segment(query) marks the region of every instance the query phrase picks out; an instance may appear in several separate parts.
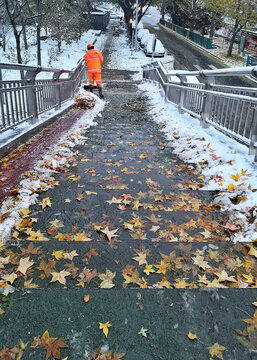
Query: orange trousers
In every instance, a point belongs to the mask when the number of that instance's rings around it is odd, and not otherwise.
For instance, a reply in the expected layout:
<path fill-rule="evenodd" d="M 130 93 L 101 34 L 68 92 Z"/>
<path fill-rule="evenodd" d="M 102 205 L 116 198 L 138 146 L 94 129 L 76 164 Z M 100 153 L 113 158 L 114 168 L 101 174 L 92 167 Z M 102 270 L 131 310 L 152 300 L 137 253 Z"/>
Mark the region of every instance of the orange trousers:
<path fill-rule="evenodd" d="M 102 88 L 101 72 L 102 71 L 88 71 L 89 83 L 89 85 L 94 85 L 94 82 L 96 82 L 96 85 L 100 85 Z"/>

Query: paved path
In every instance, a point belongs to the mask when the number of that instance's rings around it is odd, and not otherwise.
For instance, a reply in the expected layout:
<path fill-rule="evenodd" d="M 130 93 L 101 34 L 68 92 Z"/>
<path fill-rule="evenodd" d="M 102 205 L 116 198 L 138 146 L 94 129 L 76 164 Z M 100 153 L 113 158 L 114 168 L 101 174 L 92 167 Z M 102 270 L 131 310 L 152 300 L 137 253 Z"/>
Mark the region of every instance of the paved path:
<path fill-rule="evenodd" d="M 148 114 L 149 103 L 147 98 L 130 79 L 133 74 L 127 71 L 107 70 L 103 71 L 105 87 L 106 106 L 102 115 L 96 118 L 98 125 L 87 130 L 85 144 L 76 147 L 72 161 L 62 172 L 54 176 L 59 185 L 40 194 L 41 205 L 30 206 L 30 214 L 21 214 L 21 221 L 17 226 L 15 236 L 2 251 L 0 259 L 3 290 L 6 284 L 13 285 L 17 292 L 2 297 L 0 305 L 4 312 L 1 316 L 0 343 L 5 347 L 0 353 L 3 359 L 16 344 L 25 359 L 99 359 L 98 355 L 105 352 L 103 359 L 149 360 L 232 359 L 254 359 L 256 346 L 256 323 L 253 303 L 257 297 L 257 263 L 254 248 L 249 245 L 233 244 L 227 240 L 233 232 L 227 229 L 230 215 L 221 211 L 215 202 L 214 193 L 201 190 L 202 180 L 195 166 L 183 163 L 173 152 L 170 144 Z M 106 338 L 98 324 L 105 324 L 109 331 Z M 51 207 L 42 205 L 47 197 L 51 200 Z M 24 350 L 20 339 L 28 344 Z"/>

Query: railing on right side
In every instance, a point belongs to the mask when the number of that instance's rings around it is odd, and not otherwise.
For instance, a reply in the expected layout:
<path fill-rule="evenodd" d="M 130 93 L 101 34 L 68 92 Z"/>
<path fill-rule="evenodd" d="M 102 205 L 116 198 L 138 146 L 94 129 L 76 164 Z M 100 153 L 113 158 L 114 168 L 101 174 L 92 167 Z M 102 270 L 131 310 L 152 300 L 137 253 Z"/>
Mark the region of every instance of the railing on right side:
<path fill-rule="evenodd" d="M 197 71 L 178 71 L 166 72 L 162 64 L 158 61 L 143 66 L 143 77 L 144 79 L 156 82 L 163 88 L 166 100 L 172 102 L 178 109 L 180 113 L 186 112 L 199 119 L 202 126 L 207 127 L 211 125 L 224 133 L 249 147 L 249 154 L 255 154 L 254 160 L 257 161 L 257 88 L 236 87 L 219 85 L 215 85 L 215 78 L 223 76 L 257 76 L 257 66 L 253 67 L 234 68 Z M 197 83 L 191 83 L 187 82 L 187 76 L 193 76 L 200 78 L 201 82 Z"/>

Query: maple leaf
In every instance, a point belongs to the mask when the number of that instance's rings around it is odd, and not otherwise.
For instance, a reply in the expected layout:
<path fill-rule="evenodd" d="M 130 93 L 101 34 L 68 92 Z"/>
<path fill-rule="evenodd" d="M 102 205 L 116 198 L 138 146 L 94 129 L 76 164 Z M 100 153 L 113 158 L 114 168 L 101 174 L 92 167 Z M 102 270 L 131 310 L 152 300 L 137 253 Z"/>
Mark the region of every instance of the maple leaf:
<path fill-rule="evenodd" d="M 168 270 L 169 264 L 166 263 L 162 260 L 161 259 L 160 265 L 153 265 L 159 270 L 155 273 L 161 273 L 165 275 L 167 270 Z"/>
<path fill-rule="evenodd" d="M 26 217 L 30 214 L 30 210 L 23 208 L 18 211 L 20 215 L 24 216 L 22 217 Z"/>
<path fill-rule="evenodd" d="M 191 330 L 190 330 L 187 336 L 188 336 L 188 338 L 192 340 L 196 339 L 197 340 L 198 339 L 197 335 L 192 333 Z"/>
<path fill-rule="evenodd" d="M 155 233 L 156 232 L 160 229 L 160 226 L 156 225 L 158 226 L 152 226 L 150 230 L 151 231 Z"/>
<path fill-rule="evenodd" d="M 34 263 L 34 261 L 29 261 L 30 257 L 29 256 L 25 258 L 21 258 L 19 263 L 19 267 L 17 268 L 17 272 L 21 272 L 24 276 L 25 275 L 27 271 Z"/>
<path fill-rule="evenodd" d="M 247 330 L 249 334 L 252 330 L 257 329 L 257 310 L 255 310 L 255 312 L 252 318 L 243 319 L 243 321 L 249 324 L 251 325 L 247 328 Z"/>
<path fill-rule="evenodd" d="M 67 260 L 71 260 L 72 261 L 74 257 L 79 256 L 76 251 L 77 250 L 72 250 L 74 251 L 64 253 L 63 256 L 63 258 Z"/>
<path fill-rule="evenodd" d="M 10 284 L 14 284 L 12 283 L 18 278 L 17 274 L 13 273 L 12 273 L 8 275 L 2 275 L 1 278 L 6 281 L 10 283 Z"/>
<path fill-rule="evenodd" d="M 91 270 L 93 271 L 86 269 L 88 268 L 84 268 L 81 274 L 80 275 L 80 276 L 82 283 L 76 285 L 78 286 L 80 286 L 84 287 L 84 284 L 85 282 L 89 284 L 91 280 L 99 275 L 96 270 L 97 269 Z"/>
<path fill-rule="evenodd" d="M 50 207 L 51 207 L 52 204 L 51 201 L 50 197 L 49 197 L 42 199 L 42 202 L 38 204 L 42 206 L 42 209 L 46 208 L 47 206 Z"/>
<path fill-rule="evenodd" d="M 64 255 L 64 250 L 57 250 L 59 251 L 54 250 L 52 253 L 52 254 L 56 259 L 57 260 L 63 259 Z"/>
<path fill-rule="evenodd" d="M 250 251 L 249 249 L 248 254 L 253 256 L 257 258 L 257 250 L 254 246 L 250 245 Z"/>
<path fill-rule="evenodd" d="M 139 335 L 143 335 L 142 336 L 147 338 L 147 331 L 149 330 L 142 327 L 138 333 Z"/>
<path fill-rule="evenodd" d="M 232 192 L 233 191 L 238 187 L 230 183 L 228 186 L 228 191 Z"/>
<path fill-rule="evenodd" d="M 143 207 L 143 203 L 142 205 L 138 200 L 136 200 L 133 202 L 133 206 L 132 208 L 133 210 L 137 210 L 140 208 L 138 207 Z"/>
<path fill-rule="evenodd" d="M 98 252 L 97 254 L 97 249 L 95 248 L 91 248 L 84 256 L 88 258 L 88 260 L 90 260 L 92 256 L 99 256 Z"/>
<path fill-rule="evenodd" d="M 176 282 L 172 284 L 175 288 L 185 288 L 190 285 L 184 281 L 186 280 L 182 279 L 176 279 Z"/>
<path fill-rule="evenodd" d="M 99 329 L 102 330 L 106 338 L 107 338 L 108 334 L 108 330 L 109 332 L 108 328 L 112 326 L 109 322 L 109 321 L 105 323 L 103 323 L 99 322 Z"/>
<path fill-rule="evenodd" d="M 34 279 L 29 279 L 31 280 L 24 281 L 24 288 L 37 288 L 39 287 L 38 284 L 34 283 L 32 283 L 32 280 Z"/>
<path fill-rule="evenodd" d="M 52 277 L 53 275 L 51 282 L 55 282 L 57 281 L 64 285 L 66 285 L 66 281 L 65 277 L 70 275 L 70 272 L 68 272 L 64 270 L 63 270 L 59 272 L 51 272 Z"/>
<path fill-rule="evenodd" d="M 40 278 L 43 279 L 46 277 L 44 276 L 48 277 L 55 268 L 56 261 L 52 260 L 51 260 L 47 263 L 46 263 L 42 260 L 40 263 L 39 267 L 37 267 L 37 269 L 42 271 L 45 273 L 40 275 Z"/>
<path fill-rule="evenodd" d="M 119 229 L 118 228 L 114 230 L 109 230 L 109 228 L 107 227 L 103 228 L 105 229 L 100 229 L 100 231 L 106 235 L 109 241 L 110 241 L 113 239 L 111 238 L 118 237 L 118 235 L 116 235 L 116 233 Z"/>
<path fill-rule="evenodd" d="M 207 262 L 208 261 L 204 261 L 204 257 L 198 254 L 197 253 L 196 257 L 192 258 L 193 261 L 195 265 L 199 266 L 200 269 L 201 267 L 204 271 L 206 268 L 210 268 L 210 267 Z"/>
<path fill-rule="evenodd" d="M 154 273 L 155 271 L 156 270 L 152 269 L 152 266 L 154 265 L 146 264 L 145 269 L 144 268 L 143 272 L 146 273 L 149 277 L 150 273 Z"/>
<path fill-rule="evenodd" d="M 141 253 L 143 252 L 139 253 L 138 254 L 138 255 L 132 259 L 139 262 L 139 265 L 147 264 L 147 262 L 146 258 L 147 254 L 145 253 Z"/>
<path fill-rule="evenodd" d="M 46 360 L 48 360 L 51 356 L 52 355 L 54 359 L 61 359 L 60 350 L 62 348 L 66 348 L 69 346 L 63 342 L 61 338 L 51 338 L 48 331 L 46 330 L 40 339 L 40 336 L 34 337 L 33 341 L 30 347 L 33 348 L 41 347 L 45 348 L 46 352 Z"/>
<path fill-rule="evenodd" d="M 21 255 L 31 254 L 38 255 L 39 251 L 41 248 L 41 246 L 34 248 L 34 244 L 32 243 L 30 243 L 27 248 L 20 248 L 21 252 Z"/>
<path fill-rule="evenodd" d="M 229 276 L 225 270 L 221 270 L 223 271 L 220 273 L 216 272 L 214 273 L 217 277 L 218 275 L 218 281 L 222 282 L 226 281 L 231 282 L 237 282 L 234 277 L 235 276 Z"/>
<path fill-rule="evenodd" d="M 215 356 L 222 360 L 223 360 L 223 358 L 222 351 L 226 350 L 226 347 L 223 346 L 217 343 L 214 344 L 214 345 L 207 347 L 208 350 L 210 355 L 213 356 Z"/>
<path fill-rule="evenodd" d="M 211 232 L 206 229 L 205 228 L 204 232 L 200 232 L 200 235 L 201 233 L 204 237 L 204 239 L 206 239 L 211 238 L 211 234 L 212 236 Z"/>
<path fill-rule="evenodd" d="M 123 200 L 121 199 L 117 199 L 116 197 L 112 197 L 112 199 L 110 200 L 105 201 L 110 204 L 121 204 Z"/>
<path fill-rule="evenodd" d="M 30 230 L 29 233 L 29 238 L 28 236 L 27 240 L 38 241 L 49 241 L 49 239 L 44 237 L 44 236 L 40 231 L 39 229 L 37 232 Z"/>
<path fill-rule="evenodd" d="M 134 229 L 134 225 L 126 222 L 123 223 L 124 229 L 127 229 L 133 231 Z"/>
<path fill-rule="evenodd" d="M 106 273 L 99 274 L 98 276 L 102 281 L 100 285 L 99 284 L 99 288 L 111 288 L 115 286 L 112 281 L 113 281 L 114 277 L 116 276 L 116 272 L 112 273 L 109 269 L 106 269 Z"/>
<path fill-rule="evenodd" d="M 86 197 L 82 194 L 78 194 L 76 198 L 76 200 L 80 201 Z"/>
<path fill-rule="evenodd" d="M 74 241 L 83 241 L 88 242 L 93 240 L 87 236 L 85 232 L 81 232 L 83 233 L 78 233 L 75 235 L 74 236 Z"/>

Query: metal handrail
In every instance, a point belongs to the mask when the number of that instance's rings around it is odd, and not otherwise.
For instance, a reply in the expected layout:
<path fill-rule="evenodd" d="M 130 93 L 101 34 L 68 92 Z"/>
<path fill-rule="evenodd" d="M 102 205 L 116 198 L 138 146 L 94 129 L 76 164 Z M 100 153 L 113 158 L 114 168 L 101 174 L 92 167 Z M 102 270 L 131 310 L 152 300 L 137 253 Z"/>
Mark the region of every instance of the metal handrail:
<path fill-rule="evenodd" d="M 72 70 L 55 69 L 53 68 L 39 67 L 41 66 L 36 67 L 28 65 L 11 63 L 0 63 L 0 68 L 3 69 L 12 70 L 16 70 L 21 71 L 19 70 L 28 71 L 36 71 L 40 70 L 42 72 L 59 72 L 72 73 Z"/>
<path fill-rule="evenodd" d="M 33 123 L 37 123 L 39 115 L 53 108 L 58 110 L 64 102 L 73 97 L 75 92 L 80 85 L 86 73 L 86 65 L 83 57 L 78 63 L 74 70 L 61 69 L 42 67 L 36 67 L 27 65 L 19 64 L 0 63 L 0 69 L 6 69 L 10 71 L 24 71 L 24 78 L 20 80 L 0 80 L 0 133 L 23 122 L 29 120 Z M 37 75 L 43 72 L 51 73 L 53 76 L 46 79 L 36 79 Z M 60 79 L 61 75 L 65 73 L 68 74 L 68 78 Z"/>
<path fill-rule="evenodd" d="M 249 154 L 254 154 L 254 160 L 257 161 L 257 88 L 225 86 L 215 84 L 215 77 L 238 76 L 257 76 L 257 66 L 239 68 L 193 71 L 179 71 L 175 70 L 170 72 L 166 71 L 161 62 L 154 62 L 143 66 L 143 78 L 147 80 L 157 82 L 164 89 L 165 99 L 175 105 L 180 113 L 187 112 L 200 120 L 202 127 L 207 127 L 211 125 L 222 132 L 249 147 Z M 202 82 L 197 84 L 187 83 L 187 76 L 198 76 Z M 174 77 L 177 77 L 178 81 L 174 81 Z"/>

